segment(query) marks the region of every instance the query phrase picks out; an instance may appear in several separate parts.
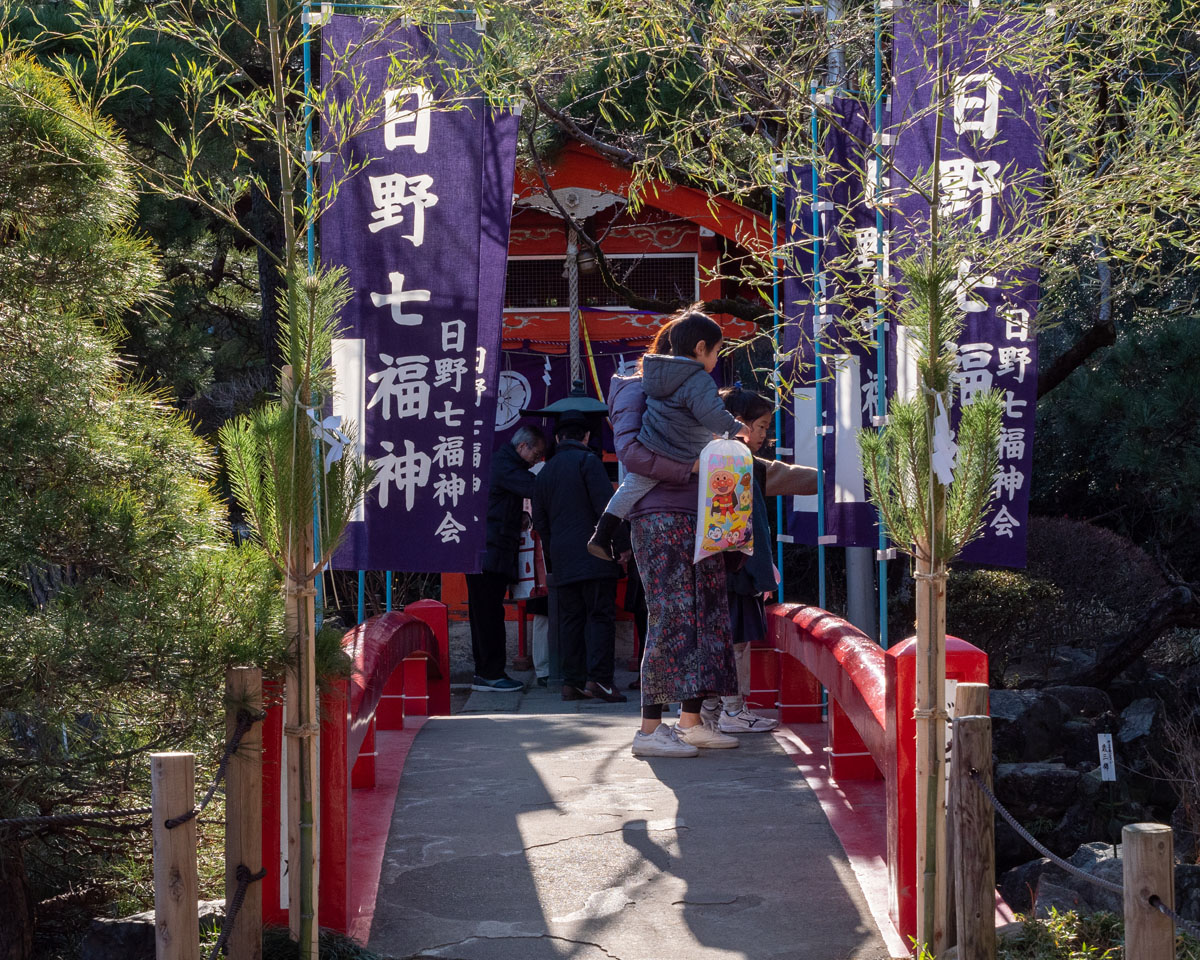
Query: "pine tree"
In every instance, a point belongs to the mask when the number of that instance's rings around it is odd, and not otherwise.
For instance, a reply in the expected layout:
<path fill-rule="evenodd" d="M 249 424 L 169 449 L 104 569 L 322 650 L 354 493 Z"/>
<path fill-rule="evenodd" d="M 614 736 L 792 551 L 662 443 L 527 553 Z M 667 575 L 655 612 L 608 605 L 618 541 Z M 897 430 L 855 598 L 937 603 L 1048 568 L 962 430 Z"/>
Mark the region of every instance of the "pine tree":
<path fill-rule="evenodd" d="M 0 437 L 0 711 L 0 817 L 139 805 L 148 790 L 147 751 L 182 747 L 204 754 L 216 747 L 223 731 L 222 674 L 227 664 L 278 661 L 282 654 L 277 578 L 260 550 L 230 543 L 226 508 L 212 493 L 216 460 L 164 395 L 137 383 L 117 350 L 124 316 L 153 302 L 162 279 L 150 245 L 131 230 L 137 197 L 112 124 L 75 101 L 64 81 L 33 61 L 9 54 L 0 59 Z M 0 957 L 29 956 L 33 902 L 64 891 L 84 872 L 103 884 L 115 878 L 131 841 L 144 848 L 148 836 L 120 824 L 0 835 L 0 902 L 11 904 L 14 923 L 0 924 Z"/>

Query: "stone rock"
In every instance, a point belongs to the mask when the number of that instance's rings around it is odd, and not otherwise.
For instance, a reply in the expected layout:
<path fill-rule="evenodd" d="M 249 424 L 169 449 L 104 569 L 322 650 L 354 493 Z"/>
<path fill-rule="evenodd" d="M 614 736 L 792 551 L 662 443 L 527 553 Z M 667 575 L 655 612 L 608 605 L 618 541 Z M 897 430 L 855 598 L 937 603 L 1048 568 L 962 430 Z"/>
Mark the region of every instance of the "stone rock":
<path fill-rule="evenodd" d="M 1028 762 L 997 764 L 994 777 L 994 791 L 997 797 L 1018 819 L 1058 819 L 1078 798 L 1081 776 L 1080 772 L 1061 763 Z"/>
<path fill-rule="evenodd" d="M 1038 690 L 993 690 L 990 694 L 990 707 L 993 724 L 993 750 L 998 759 L 1007 762 L 1038 761 L 1057 753 L 1063 724 L 1068 718 L 1067 710 L 1060 701 Z"/>
<path fill-rule="evenodd" d="M 1097 734 L 1100 728 L 1099 721 L 1089 718 L 1071 719 L 1063 725 L 1061 737 L 1061 747 L 1059 755 L 1065 763 L 1074 766 L 1087 762 L 1098 763 L 1098 747 Z"/>
<path fill-rule="evenodd" d="M 1047 858 L 1039 858 L 1018 865 L 1001 874 L 997 886 L 1000 894 L 1013 910 L 1020 912 L 1030 911 L 1041 873 L 1052 862 Z"/>
<path fill-rule="evenodd" d="M 1062 888 L 1070 889 L 1087 902 L 1093 911 L 1107 911 L 1120 914 L 1123 910 L 1122 895 L 1103 888 L 1071 873 L 1052 863 L 1041 872 L 1039 881 L 1049 884 L 1053 889 Z M 1082 843 L 1068 861 L 1073 865 L 1088 874 L 1119 885 L 1122 881 L 1122 863 L 1112 845 L 1101 842 Z M 1039 885 L 1037 902 L 1041 903 L 1041 889 Z"/>
<path fill-rule="evenodd" d="M 1071 715 L 1078 717 L 1096 718 L 1113 711 L 1111 699 L 1105 691 L 1097 688 L 1081 686 L 1064 686 L 1045 687 L 1042 692 L 1060 702 Z"/>
<path fill-rule="evenodd" d="M 1025 933 L 1025 923 L 1021 921 L 1013 921 L 996 927 L 996 940 L 998 945 L 1003 941 L 1017 941 L 1023 938 Z M 959 960 L 959 951 L 957 946 L 953 946 L 942 954 L 941 960 Z"/>
<path fill-rule="evenodd" d="M 1034 914 L 1039 918 L 1048 918 L 1052 908 L 1059 912 L 1074 911 L 1080 914 L 1089 914 L 1095 912 L 1091 905 L 1077 890 L 1049 882 L 1044 877 L 1039 881 Z"/>
<path fill-rule="evenodd" d="M 1200 922 L 1200 865 L 1192 864 L 1176 865 L 1175 872 L 1175 910 L 1183 917 L 1194 922 Z"/>
<path fill-rule="evenodd" d="M 1149 735 L 1157 717 L 1159 708 L 1159 701 L 1153 698 L 1145 697 L 1133 701 L 1121 714 L 1122 724 L 1117 735 L 1117 740 L 1123 744 L 1128 744 L 1142 737 Z"/>
<path fill-rule="evenodd" d="M 155 912 L 151 910 L 119 919 L 98 918 L 93 920 L 80 945 L 79 960 L 155 960 Z M 201 932 L 218 928 L 224 919 L 224 900 L 199 901 L 198 908 Z"/>

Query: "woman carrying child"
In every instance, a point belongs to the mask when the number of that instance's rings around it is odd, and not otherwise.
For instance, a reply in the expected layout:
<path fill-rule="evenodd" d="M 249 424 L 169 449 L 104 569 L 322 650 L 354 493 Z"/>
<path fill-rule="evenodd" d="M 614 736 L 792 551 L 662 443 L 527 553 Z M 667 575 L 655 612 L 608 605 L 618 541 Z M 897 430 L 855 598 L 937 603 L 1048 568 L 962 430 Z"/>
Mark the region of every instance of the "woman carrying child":
<path fill-rule="evenodd" d="M 707 726 L 725 734 L 767 732 L 778 727 L 778 720 L 759 716 L 744 706 L 750 683 L 750 645 L 766 639 L 765 597 L 777 588 L 776 572 L 771 558 L 772 548 L 767 498 L 779 495 L 807 495 L 817 492 L 816 471 L 811 467 L 787 464 L 758 456 L 769 434 L 774 414 L 774 405 L 763 396 L 736 386 L 719 391 L 726 409 L 742 423 L 738 436 L 755 456 L 751 493 L 753 497 L 753 551 L 742 566 L 728 573 L 728 600 L 733 648 L 737 669 L 738 691 L 735 695 L 706 699 L 700 717 Z"/>
<path fill-rule="evenodd" d="M 641 668 L 642 724 L 631 749 L 636 757 L 696 756 L 700 749 L 737 747 L 737 739 L 701 722 L 700 709 L 705 697 L 735 695 L 737 688 L 726 593 L 725 560 L 719 555 L 693 563 L 698 495 L 696 463 L 702 448 L 716 435 L 734 435 L 743 425 L 726 411 L 710 373 L 716 364 L 723 336 L 719 325 L 696 307 L 683 310 L 664 327 L 643 359 L 641 378 L 614 377 L 608 394 L 617 455 L 629 472 L 607 509 L 588 548 L 612 557 L 612 537 L 623 513 L 631 519 L 634 549 L 646 593 L 650 619 Z M 683 703 L 678 726 L 661 723 L 664 706 L 673 702 Z"/>

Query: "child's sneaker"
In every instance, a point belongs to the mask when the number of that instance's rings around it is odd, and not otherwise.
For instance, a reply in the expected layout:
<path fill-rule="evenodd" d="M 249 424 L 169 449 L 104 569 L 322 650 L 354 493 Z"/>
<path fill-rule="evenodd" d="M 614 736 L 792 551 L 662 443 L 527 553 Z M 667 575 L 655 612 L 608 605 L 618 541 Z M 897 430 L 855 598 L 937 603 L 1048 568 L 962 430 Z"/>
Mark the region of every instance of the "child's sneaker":
<path fill-rule="evenodd" d="M 754 732 L 769 732 L 779 727 L 779 721 L 771 718 L 760 717 L 744 707 L 734 715 L 722 710 L 717 723 L 717 728 L 721 733 L 736 734 Z"/>
<path fill-rule="evenodd" d="M 660 723 L 652 734 L 645 734 L 639 731 L 635 734 L 632 746 L 632 754 L 637 757 L 695 757 L 700 752 L 696 746 L 683 742 L 678 733 L 676 727 Z"/>
<path fill-rule="evenodd" d="M 587 549 L 590 554 L 599 558 L 612 561 L 614 557 L 613 539 L 621 523 L 621 518 L 606 512 L 601 517 L 597 523 L 595 530 L 587 545 Z"/>
<path fill-rule="evenodd" d="M 739 746 L 738 740 L 715 729 L 711 729 L 702 722 L 678 732 L 682 741 L 695 747 L 707 749 L 722 749 L 735 748 Z"/>

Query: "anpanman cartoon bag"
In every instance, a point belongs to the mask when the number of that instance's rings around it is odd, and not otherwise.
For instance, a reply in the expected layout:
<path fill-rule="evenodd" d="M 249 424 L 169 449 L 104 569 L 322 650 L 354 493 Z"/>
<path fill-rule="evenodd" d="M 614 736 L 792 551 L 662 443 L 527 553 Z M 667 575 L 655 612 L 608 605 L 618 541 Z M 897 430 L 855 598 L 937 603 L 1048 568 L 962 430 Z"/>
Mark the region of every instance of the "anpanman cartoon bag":
<path fill-rule="evenodd" d="M 731 439 L 716 439 L 706 445 L 699 457 L 699 494 L 696 543 L 694 562 L 725 551 L 739 551 L 746 554 L 753 553 L 753 456 L 742 442 Z"/>

